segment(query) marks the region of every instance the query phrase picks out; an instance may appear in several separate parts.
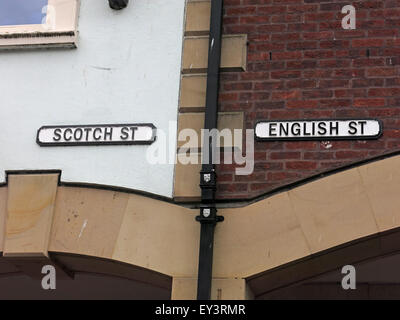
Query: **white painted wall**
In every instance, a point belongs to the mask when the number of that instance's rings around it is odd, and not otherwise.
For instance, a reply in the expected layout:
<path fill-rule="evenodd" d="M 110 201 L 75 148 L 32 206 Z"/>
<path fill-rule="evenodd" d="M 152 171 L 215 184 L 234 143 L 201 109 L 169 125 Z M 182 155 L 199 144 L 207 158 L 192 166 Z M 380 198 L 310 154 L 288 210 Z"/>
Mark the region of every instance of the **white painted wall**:
<path fill-rule="evenodd" d="M 5 181 L 5 170 L 62 169 L 62 181 L 110 185 L 140 190 L 172 197 L 174 165 L 151 165 L 146 160 L 145 153 L 148 146 L 59 147 L 41 148 L 36 143 L 36 132 L 42 125 L 73 125 L 125 123 L 153 123 L 158 128 L 167 131 L 169 122 L 177 119 L 185 0 L 131 0 L 128 8 L 116 12 L 109 8 L 107 0 L 81 0 L 79 24 L 79 48 L 72 50 L 41 50 L 0 52 L 0 181 Z M 170 148 L 176 149 L 174 136 Z"/>

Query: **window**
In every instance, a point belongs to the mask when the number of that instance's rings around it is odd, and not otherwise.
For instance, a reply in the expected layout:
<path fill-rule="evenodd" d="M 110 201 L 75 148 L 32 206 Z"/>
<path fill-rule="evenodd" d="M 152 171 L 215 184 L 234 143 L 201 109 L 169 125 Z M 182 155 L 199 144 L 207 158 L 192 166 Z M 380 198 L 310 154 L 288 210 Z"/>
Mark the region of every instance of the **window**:
<path fill-rule="evenodd" d="M 79 0 L 0 0 L 0 49 L 9 49 L 25 47 L 29 48 L 36 47 L 76 47 L 77 37 L 77 21 Z"/>
<path fill-rule="evenodd" d="M 0 0 L 0 26 L 23 25 L 31 25 L 29 24 L 37 25 L 42 23 L 46 16 L 47 10 L 48 0 Z"/>

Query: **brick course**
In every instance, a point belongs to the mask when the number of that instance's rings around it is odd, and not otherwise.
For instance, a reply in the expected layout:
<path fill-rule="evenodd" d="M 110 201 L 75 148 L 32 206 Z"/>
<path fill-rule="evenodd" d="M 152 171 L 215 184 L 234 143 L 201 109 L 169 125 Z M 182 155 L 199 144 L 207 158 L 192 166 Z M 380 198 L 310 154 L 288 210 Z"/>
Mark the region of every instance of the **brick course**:
<path fill-rule="evenodd" d="M 356 7 L 357 19 L 357 30 L 343 30 L 341 26 L 342 14 L 341 9 L 350 2 L 317 0 L 224 0 L 224 34 L 248 34 L 248 63 L 246 72 L 225 73 L 221 75 L 220 111 L 244 111 L 247 128 L 254 128 L 255 122 L 264 119 L 356 118 L 368 117 L 381 119 L 384 124 L 384 136 L 376 141 L 269 142 L 255 142 L 255 172 L 247 177 L 234 175 L 235 165 L 218 165 L 219 182 L 218 198 L 250 198 L 319 173 L 400 149 L 400 0 L 358 1 L 351 3 Z"/>

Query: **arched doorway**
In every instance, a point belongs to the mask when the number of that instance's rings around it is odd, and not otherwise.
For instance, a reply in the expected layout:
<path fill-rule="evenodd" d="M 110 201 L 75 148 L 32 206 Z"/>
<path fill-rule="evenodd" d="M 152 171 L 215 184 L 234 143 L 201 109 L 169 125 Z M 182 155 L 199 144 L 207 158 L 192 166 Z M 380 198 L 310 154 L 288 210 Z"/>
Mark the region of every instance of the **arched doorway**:
<path fill-rule="evenodd" d="M 55 253 L 50 253 L 51 259 L 64 269 L 72 277 L 56 273 L 56 290 L 44 290 L 41 284 L 42 276 L 40 270 L 43 263 L 37 262 L 36 277 L 31 277 L 21 271 L 13 264 L 4 258 L 0 257 L 0 299 L 51 299 L 87 299 L 91 300 L 101 299 L 136 300 L 159 299 L 168 300 L 171 296 L 172 278 L 146 269 L 110 260 L 78 255 Z"/>
<path fill-rule="evenodd" d="M 400 299 L 400 293 L 400 236 L 400 227 L 382 233 L 356 240 L 287 264 L 249 278 L 248 283 L 257 299 L 392 299 Z M 349 264 L 355 267 L 356 275 L 356 290 L 344 290 L 341 283 L 343 278 L 347 274 L 342 274 L 342 267 Z"/>

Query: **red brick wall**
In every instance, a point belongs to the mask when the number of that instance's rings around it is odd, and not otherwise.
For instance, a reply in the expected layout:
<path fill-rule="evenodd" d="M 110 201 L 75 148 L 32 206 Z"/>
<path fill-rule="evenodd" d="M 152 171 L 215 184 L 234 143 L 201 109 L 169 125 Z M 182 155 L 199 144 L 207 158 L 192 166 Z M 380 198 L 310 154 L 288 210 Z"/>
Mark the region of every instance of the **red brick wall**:
<path fill-rule="evenodd" d="M 235 176 L 233 165 L 219 165 L 218 170 L 219 175 L 218 198 L 251 198 L 279 187 L 331 169 L 400 149 L 400 0 L 363 1 L 351 2 L 316 0 L 225 0 L 224 32 L 228 34 L 248 34 L 248 63 L 246 72 L 225 73 L 221 76 L 220 111 L 244 111 L 247 128 L 254 128 L 255 122 L 262 119 L 353 118 L 363 117 L 380 118 L 384 124 L 384 137 L 374 141 L 291 142 L 255 142 L 255 172 L 249 176 Z M 340 22 L 344 16 L 341 12 L 342 7 L 349 4 L 355 5 L 357 16 L 357 30 L 343 30 Z"/>

